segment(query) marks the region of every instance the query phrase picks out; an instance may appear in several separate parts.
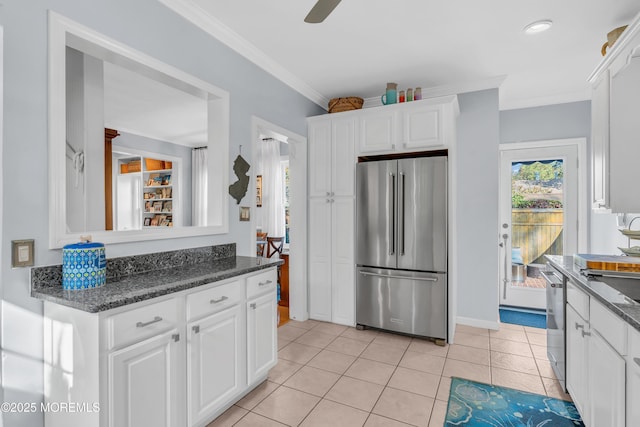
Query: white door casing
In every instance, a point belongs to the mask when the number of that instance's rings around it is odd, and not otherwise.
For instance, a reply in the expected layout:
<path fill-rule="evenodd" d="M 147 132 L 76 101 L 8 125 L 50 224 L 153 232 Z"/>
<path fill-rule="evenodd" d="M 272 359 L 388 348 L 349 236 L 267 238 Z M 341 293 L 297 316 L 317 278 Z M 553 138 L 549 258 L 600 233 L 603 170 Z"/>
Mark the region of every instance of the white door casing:
<path fill-rule="evenodd" d="M 512 273 L 511 260 L 512 247 L 511 242 L 511 166 L 514 161 L 563 159 L 564 168 L 564 207 L 563 250 L 565 254 L 572 254 L 586 250 L 587 197 L 586 192 L 586 140 L 582 138 L 572 139 L 541 141 L 523 143 L 501 144 L 500 149 L 499 234 L 499 269 L 500 279 L 499 294 L 500 304 L 543 309 L 546 305 L 544 289 L 511 286 Z"/>

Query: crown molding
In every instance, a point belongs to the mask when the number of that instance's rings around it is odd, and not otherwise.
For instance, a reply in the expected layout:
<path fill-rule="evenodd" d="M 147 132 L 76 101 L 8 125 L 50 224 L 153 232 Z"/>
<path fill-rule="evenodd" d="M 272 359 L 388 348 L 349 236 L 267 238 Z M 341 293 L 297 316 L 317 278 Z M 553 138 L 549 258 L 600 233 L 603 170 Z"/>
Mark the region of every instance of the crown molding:
<path fill-rule="evenodd" d="M 489 89 L 499 88 L 506 78 L 506 75 L 502 75 L 482 80 L 466 82 L 432 87 L 430 88 L 422 88 L 422 95 L 423 99 L 451 95 L 456 95 L 461 93 L 472 92 Z M 364 108 L 374 107 L 383 105 L 379 96 L 378 97 L 366 98 L 363 105 Z"/>
<path fill-rule="evenodd" d="M 189 0 L 157 0 L 162 4 L 169 8 L 255 64 L 283 82 L 310 100 L 326 110 L 329 100 L 310 86 L 269 57 L 262 51 L 218 20 L 213 17 L 206 11 Z"/>

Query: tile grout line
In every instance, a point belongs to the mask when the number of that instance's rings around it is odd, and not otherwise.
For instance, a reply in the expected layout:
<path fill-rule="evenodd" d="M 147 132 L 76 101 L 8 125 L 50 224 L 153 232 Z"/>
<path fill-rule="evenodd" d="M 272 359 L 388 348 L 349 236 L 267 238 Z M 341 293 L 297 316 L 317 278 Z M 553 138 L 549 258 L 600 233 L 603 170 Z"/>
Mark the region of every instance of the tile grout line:
<path fill-rule="evenodd" d="M 328 394 L 343 377 L 352 378 L 367 382 L 366 380 L 361 380 L 357 378 L 346 375 L 346 372 L 359 360 L 364 360 L 377 361 L 374 359 L 369 359 L 362 356 L 369 348 L 379 334 L 369 341 L 360 340 L 350 337 L 346 337 L 343 335 L 351 329 L 346 328 L 325 345 L 321 347 L 312 346 L 307 344 L 299 343 L 298 344 L 310 347 L 320 348 L 319 352 L 306 362 L 295 372 L 285 379 L 282 384 L 277 384 L 277 387 L 268 394 L 260 399 L 253 407 L 253 409 L 249 410 L 238 419 L 234 424 L 236 424 L 246 417 L 249 412 L 253 412 L 255 415 L 264 416 L 252 411 L 262 402 L 270 396 L 277 390 L 282 387 L 301 392 L 315 397 L 319 397 L 319 400 L 304 417 L 300 423 L 303 423 L 323 400 L 338 403 L 354 409 L 368 413 L 365 419 L 365 424 L 370 419 L 375 407 L 379 402 L 384 390 L 388 388 L 404 391 L 403 389 L 397 389 L 389 385 L 392 378 L 398 371 L 400 364 L 406 355 L 412 343 L 417 340 L 411 336 L 409 342 L 403 350 L 401 355 L 397 362 L 392 365 L 394 367 L 392 372 L 384 385 L 380 384 L 383 388 L 380 394 L 373 405 L 370 411 L 365 411 L 356 407 L 331 400 L 326 398 Z M 366 342 L 366 346 L 357 356 L 353 356 L 347 353 L 337 352 L 338 353 L 354 357 L 354 358 L 339 375 L 336 380 L 322 396 L 318 396 L 304 391 L 295 389 L 284 385 L 285 382 L 295 375 L 298 371 L 304 367 L 312 367 L 308 365 L 317 355 L 324 351 L 333 351 L 327 348 L 340 337 L 356 341 Z M 523 328 L 527 344 L 531 355 L 536 367 L 537 376 L 542 385 L 546 395 L 550 397 L 542 377 L 541 367 L 537 362 L 533 349 L 533 345 L 526 330 Z M 497 350 L 493 350 L 491 339 L 491 331 L 487 330 L 488 334 L 488 353 L 489 365 L 490 383 L 494 385 L 493 359 L 492 352 L 502 353 L 516 356 L 518 355 L 511 352 L 502 352 Z M 443 383 L 444 375 L 444 365 L 442 367 L 437 384 L 435 394 L 431 408 L 430 414 L 427 420 L 427 425 L 432 421 L 434 414 L 434 409 L 438 400 L 438 392 Z M 322 323 L 318 323 L 309 328 L 296 328 L 306 331 L 294 340 L 288 341 L 281 349 L 278 349 L 279 352 L 293 342 L 297 342 L 296 340 L 317 328 Z M 449 358 L 449 350 L 444 357 L 444 363 L 446 364 L 447 360 L 458 360 Z M 375 414 L 377 416 L 396 421 L 401 421 L 383 415 Z M 313 368 L 337 374 L 336 372 L 321 368 Z M 501 338 L 507 341 L 518 342 L 523 342 L 517 340 Z M 278 423 L 282 423 L 280 421 L 265 417 Z M 416 393 L 412 393 L 420 396 L 422 394 Z M 481 334 L 474 334 L 473 335 L 483 336 Z M 292 363 L 298 363 L 293 361 L 288 361 Z M 297 326 L 290 325 L 295 328 Z M 244 409 L 242 407 L 237 408 Z M 393 347 L 393 345 L 388 346 Z"/>

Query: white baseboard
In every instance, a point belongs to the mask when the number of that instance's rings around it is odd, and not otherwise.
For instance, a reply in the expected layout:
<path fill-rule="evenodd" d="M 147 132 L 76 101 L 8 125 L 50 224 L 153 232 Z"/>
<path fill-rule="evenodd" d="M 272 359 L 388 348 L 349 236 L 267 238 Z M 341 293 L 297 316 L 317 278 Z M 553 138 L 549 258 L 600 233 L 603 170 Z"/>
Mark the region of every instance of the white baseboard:
<path fill-rule="evenodd" d="M 456 319 L 456 323 L 460 325 L 465 325 L 480 328 L 486 329 L 499 330 L 499 321 L 490 321 L 478 319 L 464 317 L 458 316 Z"/>

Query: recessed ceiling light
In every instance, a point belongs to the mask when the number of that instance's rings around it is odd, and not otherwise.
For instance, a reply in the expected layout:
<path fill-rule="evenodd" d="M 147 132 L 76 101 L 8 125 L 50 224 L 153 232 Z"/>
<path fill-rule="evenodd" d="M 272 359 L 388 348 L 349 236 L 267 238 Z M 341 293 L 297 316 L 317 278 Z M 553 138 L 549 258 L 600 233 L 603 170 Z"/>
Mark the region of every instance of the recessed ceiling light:
<path fill-rule="evenodd" d="M 542 32 L 548 29 L 552 26 L 552 21 L 550 20 L 540 20 L 531 23 L 526 26 L 523 30 L 526 34 L 533 34 L 537 33 Z"/>

